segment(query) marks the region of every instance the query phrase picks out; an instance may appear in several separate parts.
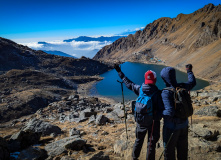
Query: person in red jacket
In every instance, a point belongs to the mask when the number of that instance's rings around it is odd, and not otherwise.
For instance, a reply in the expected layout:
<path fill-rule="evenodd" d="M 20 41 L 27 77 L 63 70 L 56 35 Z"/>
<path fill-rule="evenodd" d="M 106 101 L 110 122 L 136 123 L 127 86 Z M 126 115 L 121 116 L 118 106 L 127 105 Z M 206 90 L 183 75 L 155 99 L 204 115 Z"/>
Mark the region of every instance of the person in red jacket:
<path fill-rule="evenodd" d="M 136 139 L 133 148 L 132 156 L 133 160 L 137 160 L 140 155 L 140 153 L 144 140 L 145 136 L 148 131 L 148 139 L 147 152 L 146 159 L 151 160 L 155 160 L 155 152 L 156 144 L 160 137 L 160 120 L 162 117 L 163 104 L 162 102 L 161 93 L 158 88 L 155 84 L 157 79 L 156 74 L 154 71 L 149 70 L 145 73 L 144 78 L 145 82 L 141 85 L 139 85 L 134 83 L 125 76 L 118 65 L 115 65 L 115 68 L 118 73 L 119 77 L 121 78 L 128 89 L 132 90 L 135 94 L 139 96 L 139 95 L 144 93 L 147 95 L 151 96 L 153 109 L 151 115 L 149 114 L 145 114 L 137 113 L 135 110 L 134 113 L 136 124 Z M 140 105 L 137 101 L 135 106 Z M 152 141 L 151 138 L 151 134 L 152 136 Z"/>

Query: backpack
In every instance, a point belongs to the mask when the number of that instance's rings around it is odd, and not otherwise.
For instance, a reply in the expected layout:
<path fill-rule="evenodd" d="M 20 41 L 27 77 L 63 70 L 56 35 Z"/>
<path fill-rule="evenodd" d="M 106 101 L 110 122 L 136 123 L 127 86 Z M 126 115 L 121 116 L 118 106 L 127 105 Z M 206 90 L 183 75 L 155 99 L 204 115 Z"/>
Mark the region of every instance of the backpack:
<path fill-rule="evenodd" d="M 169 90 L 174 92 L 175 109 L 175 117 L 182 118 L 184 118 L 182 119 L 188 118 L 188 117 L 193 115 L 193 108 L 191 99 L 190 95 L 186 89 L 177 87 L 176 89 L 170 88 L 164 88 L 164 90 Z"/>
<path fill-rule="evenodd" d="M 153 115 L 153 111 L 152 98 L 151 100 L 152 96 L 157 92 L 154 92 L 154 93 L 150 95 L 146 95 L 142 90 L 142 86 L 141 85 L 139 97 L 137 98 L 134 111 L 136 113 L 144 115 L 145 113 L 145 115 L 149 115 L 151 116 Z"/>

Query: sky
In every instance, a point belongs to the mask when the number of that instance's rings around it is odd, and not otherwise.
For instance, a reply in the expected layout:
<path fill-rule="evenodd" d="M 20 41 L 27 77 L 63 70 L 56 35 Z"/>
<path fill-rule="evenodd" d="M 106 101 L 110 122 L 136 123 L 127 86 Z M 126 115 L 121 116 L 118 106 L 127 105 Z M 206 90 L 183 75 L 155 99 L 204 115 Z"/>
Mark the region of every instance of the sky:
<path fill-rule="evenodd" d="M 175 18 L 179 13 L 187 14 L 191 13 L 201 8 L 210 3 L 216 5 L 221 4 L 221 0 L 154 0 L 156 1 L 148 0 L 0 0 L 0 37 L 2 37 L 13 40 L 17 42 L 22 42 L 41 41 L 63 39 L 71 38 L 81 36 L 88 36 L 111 35 L 119 34 L 126 31 L 131 31 L 143 27 L 157 19 L 163 17 L 168 17 Z"/>

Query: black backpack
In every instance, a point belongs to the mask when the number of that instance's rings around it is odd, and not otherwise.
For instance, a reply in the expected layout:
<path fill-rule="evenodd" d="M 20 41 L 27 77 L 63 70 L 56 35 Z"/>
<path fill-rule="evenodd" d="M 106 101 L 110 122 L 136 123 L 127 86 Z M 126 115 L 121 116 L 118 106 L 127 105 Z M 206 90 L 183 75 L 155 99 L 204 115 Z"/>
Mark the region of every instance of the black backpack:
<path fill-rule="evenodd" d="M 164 90 L 169 90 L 174 92 L 175 109 L 175 117 L 181 118 L 186 119 L 184 118 L 188 118 L 188 117 L 193 115 L 193 108 L 191 99 L 190 95 L 187 90 L 183 88 L 179 88 L 177 87 L 176 89 L 170 88 L 164 88 Z"/>

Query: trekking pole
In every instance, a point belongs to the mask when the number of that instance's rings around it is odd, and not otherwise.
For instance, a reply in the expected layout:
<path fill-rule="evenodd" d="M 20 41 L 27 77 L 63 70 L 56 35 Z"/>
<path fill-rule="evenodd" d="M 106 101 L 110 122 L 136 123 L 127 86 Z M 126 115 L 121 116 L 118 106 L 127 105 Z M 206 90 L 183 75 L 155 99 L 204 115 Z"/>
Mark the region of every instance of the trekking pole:
<path fill-rule="evenodd" d="M 169 143 L 173 135 L 173 133 L 172 133 L 164 149 L 160 156 L 159 160 L 160 160 L 162 156 L 165 151 L 165 150 Z"/>
<path fill-rule="evenodd" d="M 191 117 L 191 128 L 193 128 L 192 123 L 192 114 Z M 190 89 L 188 92 L 190 96 Z"/>
<path fill-rule="evenodd" d="M 153 133 L 154 123 L 154 119 L 153 122 L 152 129 L 150 139 L 150 144 L 148 150 L 148 160 L 149 160 L 150 148 L 151 148 L 152 140 Z"/>
<path fill-rule="evenodd" d="M 117 80 L 117 83 L 118 81 L 121 85 L 122 93 L 123 104 L 124 112 L 125 121 L 126 135 L 127 141 L 128 139 L 127 127 L 126 120 L 126 111 L 124 101 L 123 87 L 123 82 L 121 82 Z"/>

